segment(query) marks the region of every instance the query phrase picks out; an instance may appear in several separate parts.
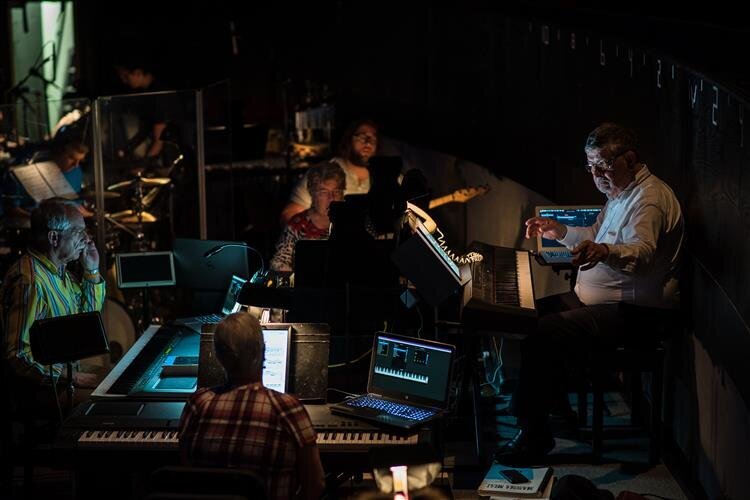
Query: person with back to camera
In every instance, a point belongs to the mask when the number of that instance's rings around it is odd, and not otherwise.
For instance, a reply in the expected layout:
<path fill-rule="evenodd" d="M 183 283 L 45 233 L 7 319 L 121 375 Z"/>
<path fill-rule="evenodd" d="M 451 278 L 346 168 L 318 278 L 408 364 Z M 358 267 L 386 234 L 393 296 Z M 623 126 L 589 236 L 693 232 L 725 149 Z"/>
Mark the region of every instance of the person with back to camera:
<path fill-rule="evenodd" d="M 245 468 L 257 473 L 265 482 L 269 499 L 309 498 L 318 498 L 323 491 L 324 480 L 314 427 L 303 405 L 293 396 L 263 387 L 262 376 L 265 348 L 261 326 L 256 318 L 244 312 L 229 315 L 217 325 L 214 337 L 216 357 L 225 370 L 227 381 L 223 386 L 200 389 L 191 396 L 186 405 L 180 423 L 179 440 L 183 462 L 193 466 Z"/>

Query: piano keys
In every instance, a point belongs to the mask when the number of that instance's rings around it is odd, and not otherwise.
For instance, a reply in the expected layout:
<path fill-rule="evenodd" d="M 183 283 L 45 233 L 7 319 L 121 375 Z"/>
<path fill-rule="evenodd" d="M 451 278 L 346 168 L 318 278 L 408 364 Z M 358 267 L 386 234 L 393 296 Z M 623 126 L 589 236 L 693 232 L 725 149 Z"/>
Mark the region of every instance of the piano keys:
<path fill-rule="evenodd" d="M 138 402 L 123 400 L 109 401 L 90 401 L 79 406 L 62 426 L 55 447 L 62 463 L 75 464 L 120 463 L 148 467 L 179 463 L 179 421 L 185 402 L 146 401 Z M 368 466 L 367 453 L 372 447 L 416 444 L 432 441 L 432 433 L 429 428 L 404 433 L 394 429 L 380 428 L 362 421 L 332 414 L 327 405 L 305 405 L 317 434 L 317 441 L 323 462 L 328 470 L 366 470 Z"/>
<path fill-rule="evenodd" d="M 471 284 L 464 287 L 462 314 L 462 322 L 465 328 L 475 331 L 486 331 L 513 334 L 527 334 L 533 332 L 536 326 L 538 316 L 536 308 L 529 251 L 495 246 L 480 242 L 473 242 L 468 249 L 484 256 L 481 262 L 473 264 Z"/>

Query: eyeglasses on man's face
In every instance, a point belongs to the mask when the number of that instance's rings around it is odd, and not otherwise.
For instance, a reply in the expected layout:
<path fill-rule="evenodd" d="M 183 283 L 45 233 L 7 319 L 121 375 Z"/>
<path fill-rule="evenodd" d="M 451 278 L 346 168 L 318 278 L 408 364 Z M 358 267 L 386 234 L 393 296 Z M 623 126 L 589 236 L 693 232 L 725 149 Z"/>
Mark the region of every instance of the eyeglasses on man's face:
<path fill-rule="evenodd" d="M 353 139 L 358 142 L 364 144 L 376 145 L 378 140 L 376 136 L 367 133 L 361 132 L 363 133 L 358 133 L 353 135 Z"/>
<path fill-rule="evenodd" d="M 602 159 L 597 162 L 587 162 L 584 166 L 585 170 L 590 173 L 596 171 L 600 173 L 609 173 L 615 171 L 614 164 L 618 158 L 625 153 L 621 153 L 616 155 L 609 159 Z"/>

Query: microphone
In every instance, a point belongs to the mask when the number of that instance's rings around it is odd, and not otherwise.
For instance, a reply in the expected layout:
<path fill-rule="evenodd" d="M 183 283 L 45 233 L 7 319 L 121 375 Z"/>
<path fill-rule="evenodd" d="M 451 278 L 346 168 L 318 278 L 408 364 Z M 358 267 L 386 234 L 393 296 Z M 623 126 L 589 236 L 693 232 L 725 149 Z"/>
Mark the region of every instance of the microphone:
<path fill-rule="evenodd" d="M 265 270 L 264 260 L 262 254 L 258 250 L 251 246 L 245 243 L 223 243 L 211 248 L 202 255 L 207 259 L 212 257 L 222 251 L 226 248 L 233 247 L 239 247 L 244 248 L 250 250 L 254 252 L 258 255 L 260 259 L 261 265 L 260 270 L 262 274 Z"/>

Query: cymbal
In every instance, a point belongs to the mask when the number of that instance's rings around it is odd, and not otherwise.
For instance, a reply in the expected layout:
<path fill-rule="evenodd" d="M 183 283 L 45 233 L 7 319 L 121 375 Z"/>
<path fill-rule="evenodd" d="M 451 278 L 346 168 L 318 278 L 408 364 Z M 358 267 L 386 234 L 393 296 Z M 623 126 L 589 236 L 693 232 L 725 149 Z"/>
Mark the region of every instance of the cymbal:
<path fill-rule="evenodd" d="M 132 210 L 124 210 L 116 213 L 108 214 L 110 218 L 124 224 L 150 223 L 156 222 L 158 218 L 146 211 L 137 213 Z"/>
<path fill-rule="evenodd" d="M 131 187 L 139 182 L 146 186 L 162 186 L 170 183 L 172 179 L 166 178 L 157 178 L 159 177 L 151 178 L 137 177 L 137 178 L 129 180 L 116 183 L 107 187 L 107 190 L 116 190 L 125 189 Z"/>
<path fill-rule="evenodd" d="M 96 192 L 92 190 L 84 190 L 79 193 L 79 197 L 81 198 L 95 200 L 96 198 Z M 113 199 L 122 196 L 118 193 L 114 192 L 104 191 L 103 196 L 104 199 Z"/>

